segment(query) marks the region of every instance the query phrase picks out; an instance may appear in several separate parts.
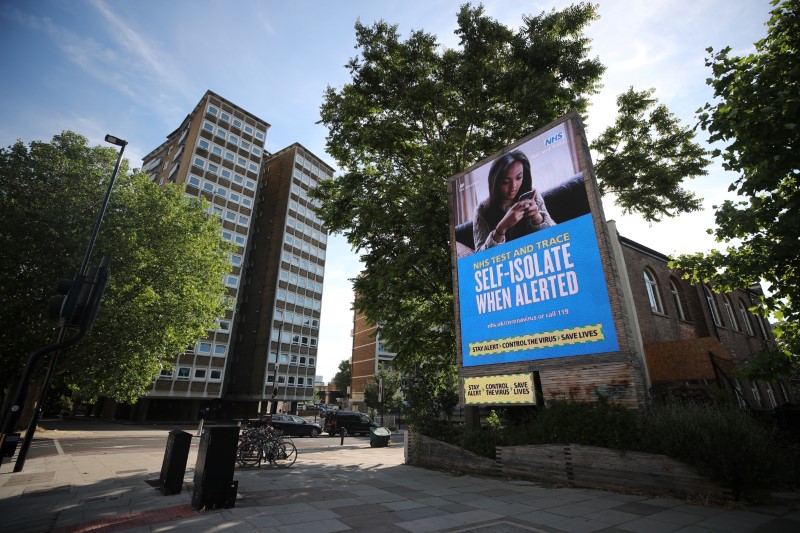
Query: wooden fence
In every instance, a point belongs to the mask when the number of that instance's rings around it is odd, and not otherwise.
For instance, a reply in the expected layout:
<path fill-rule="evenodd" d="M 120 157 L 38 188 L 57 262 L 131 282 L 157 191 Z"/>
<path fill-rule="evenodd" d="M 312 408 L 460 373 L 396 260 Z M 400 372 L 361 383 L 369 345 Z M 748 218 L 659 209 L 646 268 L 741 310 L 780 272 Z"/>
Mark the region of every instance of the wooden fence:
<path fill-rule="evenodd" d="M 562 485 L 687 498 L 696 501 L 726 501 L 732 498 L 729 492 L 699 474 L 692 468 L 674 459 L 661 455 L 629 451 L 625 452 L 599 447 L 570 444 L 562 445 L 541 445 L 502 447 L 496 448 L 496 461 L 479 456 L 460 448 L 408 431 L 406 462 L 416 466 L 471 474 L 490 475 L 547 482 Z"/>

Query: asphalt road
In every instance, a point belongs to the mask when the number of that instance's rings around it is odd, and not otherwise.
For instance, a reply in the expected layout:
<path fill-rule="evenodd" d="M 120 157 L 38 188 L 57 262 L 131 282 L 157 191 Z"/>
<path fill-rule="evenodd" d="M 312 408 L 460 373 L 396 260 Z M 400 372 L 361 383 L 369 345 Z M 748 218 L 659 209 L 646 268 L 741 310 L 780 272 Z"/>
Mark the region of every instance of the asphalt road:
<path fill-rule="evenodd" d="M 68 437 L 62 438 L 40 437 L 35 436 L 28 453 L 27 459 L 56 455 L 84 453 L 124 453 L 133 451 L 156 450 L 165 450 L 167 441 L 167 436 L 115 436 L 105 437 Z M 322 451 L 329 448 L 335 448 L 341 445 L 341 437 L 328 437 L 325 433 L 317 438 L 303 437 L 293 437 L 292 439 L 299 452 L 306 451 Z M 369 436 L 349 436 L 344 439 L 344 444 L 361 443 L 368 442 Z M 200 438 L 193 435 L 192 447 L 198 446 Z M 391 439 L 395 442 L 403 439 L 401 435 L 393 435 Z"/>

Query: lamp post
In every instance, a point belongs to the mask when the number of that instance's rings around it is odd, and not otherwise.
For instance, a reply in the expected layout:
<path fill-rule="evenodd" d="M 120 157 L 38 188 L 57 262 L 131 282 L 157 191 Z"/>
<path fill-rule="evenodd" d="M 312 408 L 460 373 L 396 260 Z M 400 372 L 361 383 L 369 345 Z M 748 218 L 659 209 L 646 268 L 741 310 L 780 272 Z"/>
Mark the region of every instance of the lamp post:
<path fill-rule="evenodd" d="M 270 414 L 274 414 L 277 413 L 277 392 L 278 368 L 280 357 L 280 353 L 282 344 L 284 323 L 281 322 L 279 330 L 278 347 L 276 351 L 276 358 L 274 366 L 273 379 L 273 383 L 272 400 L 270 408 Z"/>

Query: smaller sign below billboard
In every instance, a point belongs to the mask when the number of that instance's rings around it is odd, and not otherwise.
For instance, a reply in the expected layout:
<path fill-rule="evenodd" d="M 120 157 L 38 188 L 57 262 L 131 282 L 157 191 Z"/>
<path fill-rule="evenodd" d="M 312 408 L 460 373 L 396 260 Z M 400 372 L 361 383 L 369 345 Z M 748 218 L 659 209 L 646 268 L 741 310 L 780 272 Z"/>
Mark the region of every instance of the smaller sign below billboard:
<path fill-rule="evenodd" d="M 533 375 L 529 373 L 474 377 L 464 377 L 464 393 L 466 405 L 535 405 L 535 396 Z"/>

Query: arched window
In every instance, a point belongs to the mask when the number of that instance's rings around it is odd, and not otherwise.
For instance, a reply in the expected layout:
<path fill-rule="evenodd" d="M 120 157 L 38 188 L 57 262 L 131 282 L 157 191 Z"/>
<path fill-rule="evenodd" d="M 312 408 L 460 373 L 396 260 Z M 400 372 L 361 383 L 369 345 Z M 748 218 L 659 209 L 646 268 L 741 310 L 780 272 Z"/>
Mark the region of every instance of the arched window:
<path fill-rule="evenodd" d="M 704 292 L 713 321 L 716 326 L 722 326 L 722 324 L 717 306 L 712 294 L 710 290 L 704 284 L 703 286 Z"/>
<path fill-rule="evenodd" d="M 723 301 L 723 305 L 730 321 L 731 328 L 736 331 L 740 331 L 736 318 L 735 312 L 727 295 L 722 296 Z"/>
<path fill-rule="evenodd" d="M 679 319 L 684 320 L 686 319 L 683 308 L 681 300 L 681 294 L 679 290 L 679 284 L 674 278 L 670 278 L 669 281 L 670 290 L 674 304 L 676 308 Z"/>
<path fill-rule="evenodd" d="M 643 272 L 647 293 L 650 305 L 652 311 L 663 314 L 664 313 L 664 309 L 658 288 L 655 276 L 651 270 L 646 267 Z"/>
<path fill-rule="evenodd" d="M 751 323 L 747 307 L 741 297 L 738 301 L 739 312 L 741 320 L 741 322 L 744 326 L 745 330 L 748 335 L 754 335 L 754 332 Z"/>
<path fill-rule="evenodd" d="M 753 397 L 755 405 L 760 410 L 763 406 L 761 397 L 760 392 L 755 382 L 751 382 L 751 393 Z"/>

